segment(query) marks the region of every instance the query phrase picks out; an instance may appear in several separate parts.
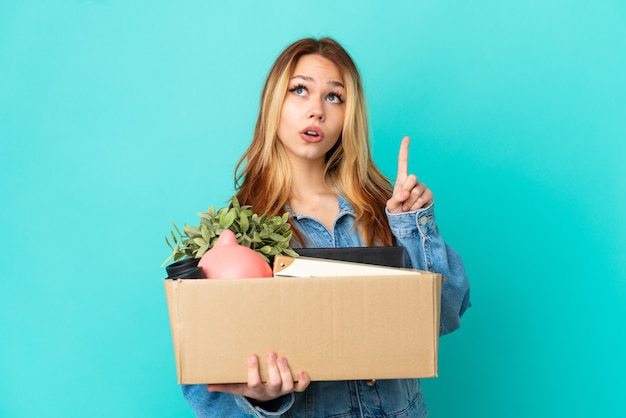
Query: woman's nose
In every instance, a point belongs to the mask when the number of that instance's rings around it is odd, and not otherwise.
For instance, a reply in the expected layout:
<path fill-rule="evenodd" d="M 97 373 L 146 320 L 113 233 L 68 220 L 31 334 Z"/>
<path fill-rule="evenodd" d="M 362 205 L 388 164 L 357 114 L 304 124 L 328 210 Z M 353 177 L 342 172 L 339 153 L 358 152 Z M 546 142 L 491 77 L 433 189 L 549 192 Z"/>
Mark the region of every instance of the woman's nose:
<path fill-rule="evenodd" d="M 324 114 L 323 107 L 321 101 L 315 100 L 314 100 L 308 112 L 308 116 L 309 118 L 318 119 L 322 121 L 324 118 Z"/>

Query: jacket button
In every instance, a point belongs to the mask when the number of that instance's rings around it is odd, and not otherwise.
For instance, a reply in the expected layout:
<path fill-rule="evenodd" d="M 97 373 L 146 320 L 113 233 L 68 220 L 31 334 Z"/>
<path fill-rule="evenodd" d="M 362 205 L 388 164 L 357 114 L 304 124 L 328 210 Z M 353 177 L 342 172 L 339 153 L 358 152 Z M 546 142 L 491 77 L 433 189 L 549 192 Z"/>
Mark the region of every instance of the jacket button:
<path fill-rule="evenodd" d="M 375 386 L 376 382 L 376 381 L 377 380 L 374 379 L 366 381 L 367 386 L 371 387 Z"/>

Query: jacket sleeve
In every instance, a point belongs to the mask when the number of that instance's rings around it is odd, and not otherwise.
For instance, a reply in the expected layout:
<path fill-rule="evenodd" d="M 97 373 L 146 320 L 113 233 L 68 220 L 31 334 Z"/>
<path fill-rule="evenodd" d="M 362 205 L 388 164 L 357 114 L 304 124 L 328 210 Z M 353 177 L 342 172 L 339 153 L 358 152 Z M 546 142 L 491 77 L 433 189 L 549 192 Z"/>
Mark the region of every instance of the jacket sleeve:
<path fill-rule="evenodd" d="M 226 393 L 214 392 L 208 392 L 205 385 L 180 385 L 185 399 L 195 414 L 196 418 L 229 417 L 256 417 L 260 418 L 280 416 L 289 410 L 294 403 L 295 397 L 293 393 L 281 397 L 272 402 L 272 411 L 266 410 L 259 406 L 254 406 L 244 397 Z"/>
<path fill-rule="evenodd" d="M 436 225 L 434 211 L 434 203 L 429 206 L 415 211 L 392 214 L 387 209 L 387 215 L 392 233 L 396 239 L 398 245 L 405 247 L 405 259 L 406 267 L 440 273 L 445 279 L 442 286 L 440 335 L 447 334 L 459 328 L 461 317 L 467 308 L 471 306 L 469 298 L 470 290 L 469 284 L 461 257 L 443 241 Z"/>

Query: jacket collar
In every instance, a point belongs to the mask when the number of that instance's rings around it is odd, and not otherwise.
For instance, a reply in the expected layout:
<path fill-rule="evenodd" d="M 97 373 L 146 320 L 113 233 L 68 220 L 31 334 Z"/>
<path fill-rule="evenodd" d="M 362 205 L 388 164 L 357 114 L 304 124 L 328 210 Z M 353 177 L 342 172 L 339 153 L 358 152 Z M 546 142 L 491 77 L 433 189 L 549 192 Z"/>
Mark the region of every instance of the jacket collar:
<path fill-rule="evenodd" d="M 355 212 L 353 208 L 349 202 L 340 194 L 338 194 L 338 202 L 339 210 L 338 217 L 339 217 L 345 214 L 349 214 L 355 217 Z M 300 219 L 308 216 L 302 214 L 292 213 L 288 202 L 285 206 L 285 210 L 291 214 L 295 219 Z"/>

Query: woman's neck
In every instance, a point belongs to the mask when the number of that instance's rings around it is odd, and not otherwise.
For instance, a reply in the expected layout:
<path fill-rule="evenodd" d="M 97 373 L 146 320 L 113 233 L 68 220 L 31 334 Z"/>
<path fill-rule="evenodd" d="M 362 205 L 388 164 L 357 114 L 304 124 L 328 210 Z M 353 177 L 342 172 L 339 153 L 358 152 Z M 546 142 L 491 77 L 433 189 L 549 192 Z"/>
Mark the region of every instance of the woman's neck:
<path fill-rule="evenodd" d="M 337 215 L 339 210 L 337 194 L 333 187 L 326 180 L 323 175 L 323 161 L 322 164 L 305 164 L 296 166 L 292 164 L 292 181 L 289 200 L 290 202 L 291 210 L 295 213 L 312 217 L 323 223 L 329 230 L 332 229 L 334 221 Z"/>
<path fill-rule="evenodd" d="M 291 161 L 291 181 L 290 198 L 296 197 L 301 199 L 316 193 L 327 193 L 332 190 L 324 177 L 324 160 L 310 161 L 302 161 Z"/>

